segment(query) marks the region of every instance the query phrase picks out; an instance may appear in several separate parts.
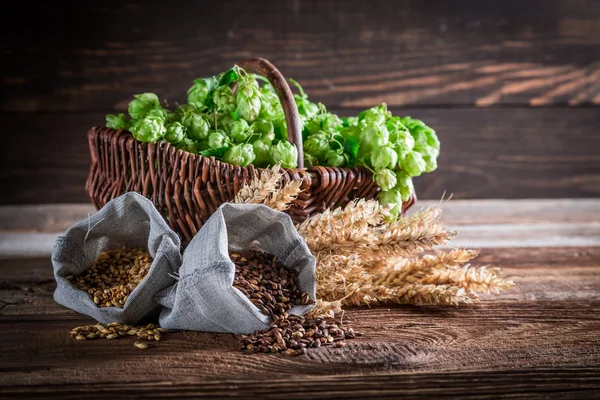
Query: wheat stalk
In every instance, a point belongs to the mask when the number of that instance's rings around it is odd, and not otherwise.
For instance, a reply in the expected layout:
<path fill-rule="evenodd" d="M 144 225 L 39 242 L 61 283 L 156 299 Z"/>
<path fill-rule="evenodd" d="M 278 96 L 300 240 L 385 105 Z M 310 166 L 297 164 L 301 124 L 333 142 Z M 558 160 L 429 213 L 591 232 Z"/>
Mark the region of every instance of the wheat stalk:
<path fill-rule="evenodd" d="M 290 207 L 292 201 L 296 199 L 298 195 L 302 191 L 301 187 L 304 181 L 300 179 L 298 180 L 294 180 L 286 184 L 282 187 L 274 191 L 271 196 L 265 199 L 264 204 L 269 207 L 277 210 L 281 211 L 285 210 Z"/>
<path fill-rule="evenodd" d="M 255 176 L 250 182 L 246 182 L 235 197 L 233 203 L 242 204 L 262 204 L 272 195 L 277 192 L 278 185 L 283 175 L 280 170 L 280 162 L 270 169 L 265 169 Z"/>
<path fill-rule="evenodd" d="M 282 211 L 288 208 L 302 190 L 301 187 L 303 183 L 302 179 L 284 183 L 282 183 L 283 179 L 283 175 L 280 168 L 281 162 L 269 169 L 264 169 L 249 182 L 245 183 L 235 197 L 232 203 L 241 204 L 263 204 L 271 208 Z"/>
<path fill-rule="evenodd" d="M 341 301 L 325 301 L 318 298 L 314 308 L 307 314 L 311 318 L 333 318 L 334 316 L 342 311 L 342 306 Z"/>
<path fill-rule="evenodd" d="M 466 263 L 478 255 L 477 251 L 461 249 L 456 249 L 433 255 L 428 254 L 415 258 L 391 258 L 370 267 L 369 270 L 373 277 L 376 284 L 381 285 L 397 285 L 405 281 L 410 276 L 416 277 L 418 276 L 422 277 L 433 271 L 458 268 L 462 264 Z"/>
<path fill-rule="evenodd" d="M 317 305 L 311 312 L 312 316 L 331 316 L 340 312 L 343 305 L 402 304 L 427 305 L 451 305 L 468 304 L 478 299 L 477 293 L 496 293 L 514 286 L 513 282 L 499 277 L 499 269 L 464 265 L 479 254 L 475 250 L 457 249 L 431 254 L 422 254 L 439 245 L 445 245 L 458 233 L 449 230 L 440 222 L 441 210 L 437 207 L 432 207 L 391 222 L 384 222 L 388 214 L 387 209 L 374 200 L 355 200 L 345 206 L 314 215 L 297 225 L 298 231 L 317 260 L 316 278 L 317 290 Z M 283 183 L 279 165 L 269 170 L 265 170 L 242 188 L 235 198 L 236 203 L 264 204 L 278 210 L 285 210 L 301 191 L 302 180 Z"/>
<path fill-rule="evenodd" d="M 425 284 L 445 284 L 462 287 L 469 292 L 474 293 L 478 292 L 487 293 L 499 293 L 500 290 L 505 290 L 514 286 L 514 282 L 501 279 L 498 275 L 500 269 L 494 268 L 487 268 L 486 266 L 476 267 L 471 267 L 467 265 L 459 269 L 445 269 L 436 271 L 432 274 L 421 278 L 415 277 L 407 277 L 406 282 L 417 282 Z"/>

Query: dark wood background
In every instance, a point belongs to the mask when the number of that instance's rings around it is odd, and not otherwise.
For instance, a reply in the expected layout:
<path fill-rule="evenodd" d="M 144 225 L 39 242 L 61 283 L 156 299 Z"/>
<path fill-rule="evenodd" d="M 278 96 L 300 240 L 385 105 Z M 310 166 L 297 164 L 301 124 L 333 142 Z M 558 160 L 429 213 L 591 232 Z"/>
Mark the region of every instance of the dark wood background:
<path fill-rule="evenodd" d="M 419 197 L 439 199 L 445 191 L 459 198 L 599 197 L 600 189 L 600 0 L 524 0 L 290 1 L 217 1 L 206 2 L 47 2 L 37 6 L 24 2 L 3 10 L 0 121 L 3 143 L 0 147 L 0 204 L 76 202 L 88 202 L 84 187 L 89 165 L 86 132 L 91 126 L 103 124 L 105 113 L 124 110 L 132 94 L 151 91 L 172 102 L 183 100 L 193 78 L 217 73 L 250 56 L 266 56 L 285 74 L 301 82 L 313 99 L 346 116 L 385 101 L 394 113 L 422 118 L 436 129 L 443 144 L 437 172 L 415 179 Z"/>

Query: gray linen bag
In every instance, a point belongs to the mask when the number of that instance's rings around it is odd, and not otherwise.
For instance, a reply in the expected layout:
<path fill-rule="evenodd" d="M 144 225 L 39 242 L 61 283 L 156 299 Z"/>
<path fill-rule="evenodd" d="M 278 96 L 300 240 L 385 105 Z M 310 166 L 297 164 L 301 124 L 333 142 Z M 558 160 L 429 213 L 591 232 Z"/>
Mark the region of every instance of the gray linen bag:
<path fill-rule="evenodd" d="M 281 212 L 273 210 L 263 205 L 231 204 L 226 203 L 219 207 L 204 225 L 185 250 L 177 284 L 159 293 L 157 299 L 164 307 L 160 315 L 160 326 L 169 329 L 180 329 L 217 332 L 248 333 L 268 327 L 270 322 L 269 317 L 263 314 L 250 302 L 248 298 L 232 285 L 234 277 L 235 267 L 229 256 L 228 250 L 245 250 L 258 244 L 262 250 L 277 256 L 282 264 L 299 272 L 299 288 L 308 293 L 310 299 L 315 300 L 316 293 L 315 272 L 316 261 L 303 240 L 297 232 L 289 216 Z M 290 313 L 302 315 L 312 308 L 312 304 L 292 307 Z"/>
<path fill-rule="evenodd" d="M 169 227 L 150 200 L 134 192 L 129 192 L 111 201 L 95 214 L 69 228 L 66 233 L 57 239 L 52 256 L 52 260 L 57 287 L 54 293 L 54 298 L 57 303 L 93 318 L 102 323 L 116 322 L 134 324 L 147 317 L 156 316 L 160 311 L 160 306 L 154 299 L 155 294 L 176 282 L 174 276 L 181 264 L 180 239 Z M 66 277 L 80 274 L 88 268 L 101 251 L 119 248 L 123 245 L 136 248 L 147 248 L 154 260 L 148 274 L 130 294 L 123 308 L 113 307 L 98 307 L 93 301 L 91 295 L 74 287 Z"/>

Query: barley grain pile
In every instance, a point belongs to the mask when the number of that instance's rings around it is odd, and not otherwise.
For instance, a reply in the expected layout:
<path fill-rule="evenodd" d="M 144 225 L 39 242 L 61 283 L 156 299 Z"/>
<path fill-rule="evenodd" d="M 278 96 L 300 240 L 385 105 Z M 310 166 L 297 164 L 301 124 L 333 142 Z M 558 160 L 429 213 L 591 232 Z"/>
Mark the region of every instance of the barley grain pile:
<path fill-rule="evenodd" d="M 92 263 L 91 267 L 78 276 L 69 278 L 75 287 L 85 291 L 91 295 L 95 304 L 101 307 L 107 307 L 114 306 L 122 309 L 130 294 L 146 276 L 152 264 L 152 258 L 147 250 L 139 248 L 130 249 L 124 245 L 121 249 L 107 250 L 100 253 Z"/>

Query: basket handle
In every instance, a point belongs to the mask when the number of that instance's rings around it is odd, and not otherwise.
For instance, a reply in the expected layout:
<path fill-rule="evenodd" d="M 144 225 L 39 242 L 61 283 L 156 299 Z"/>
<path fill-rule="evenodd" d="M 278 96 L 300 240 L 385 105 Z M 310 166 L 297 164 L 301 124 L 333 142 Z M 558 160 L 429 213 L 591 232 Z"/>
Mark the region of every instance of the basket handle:
<path fill-rule="evenodd" d="M 302 132 L 299 114 L 292 92 L 286 80 L 278 69 L 270 62 L 264 58 L 253 58 L 242 61 L 238 65 L 248 72 L 257 74 L 266 78 L 274 88 L 280 100 L 285 115 L 288 134 L 288 140 L 295 145 L 298 153 L 298 168 L 304 168 L 303 144 L 302 139 Z"/>

